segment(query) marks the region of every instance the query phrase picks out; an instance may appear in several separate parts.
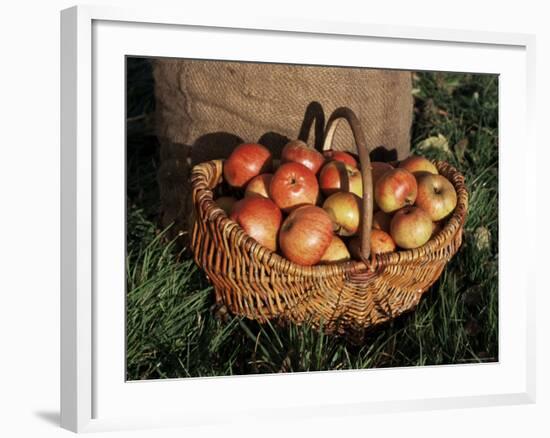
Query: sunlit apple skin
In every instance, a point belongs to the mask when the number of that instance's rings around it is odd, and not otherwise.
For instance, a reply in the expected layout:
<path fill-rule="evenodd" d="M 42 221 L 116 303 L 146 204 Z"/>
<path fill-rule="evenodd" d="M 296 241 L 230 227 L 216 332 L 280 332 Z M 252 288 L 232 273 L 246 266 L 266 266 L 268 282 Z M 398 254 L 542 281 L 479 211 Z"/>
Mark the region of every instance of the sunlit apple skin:
<path fill-rule="evenodd" d="M 372 254 L 381 254 L 396 251 L 396 245 L 391 235 L 384 231 L 376 229 L 372 229 L 371 232 L 371 247 L 370 249 Z"/>
<path fill-rule="evenodd" d="M 259 243 L 272 251 L 277 251 L 277 238 L 282 220 L 282 213 L 275 203 L 269 199 L 257 195 L 245 198 L 235 203 L 230 218 L 239 224 L 245 232 Z"/>
<path fill-rule="evenodd" d="M 237 199 L 233 197 L 229 196 L 221 196 L 215 200 L 216 204 L 229 216 L 230 215 L 234 205 L 237 201 Z"/>
<path fill-rule="evenodd" d="M 392 238 L 399 247 L 406 249 L 411 249 L 419 247 L 425 244 L 430 238 L 432 234 L 433 226 L 432 222 L 428 214 L 420 208 L 412 206 L 407 206 L 396 212 L 392 219 L 390 227 L 390 233 Z"/>
<path fill-rule="evenodd" d="M 347 152 L 341 151 L 329 150 L 323 151 L 323 155 L 327 161 L 333 161 L 331 160 L 338 161 L 343 162 L 343 163 L 355 168 L 358 168 L 358 163 L 354 156 Z"/>
<path fill-rule="evenodd" d="M 376 202 L 382 211 L 389 213 L 393 212 L 408 205 L 414 204 L 417 196 L 417 183 L 413 174 L 404 169 L 397 168 L 385 172 L 378 180 L 374 189 L 374 194 Z"/>
<path fill-rule="evenodd" d="M 357 233 L 361 220 L 361 198 L 354 194 L 349 192 L 338 192 L 329 196 L 323 203 L 323 208 L 328 214 L 334 224 L 334 230 L 338 235 L 345 236 L 350 236 Z"/>
<path fill-rule="evenodd" d="M 325 159 L 322 154 L 315 149 L 308 147 L 306 143 L 300 140 L 293 140 L 286 144 L 281 153 L 281 162 L 284 163 L 294 162 L 302 164 L 316 174 L 325 162 Z"/>
<path fill-rule="evenodd" d="M 298 206 L 310 204 L 316 204 L 318 198 L 319 190 L 318 182 L 313 172 L 301 164 L 292 162 L 282 164 L 273 176 L 270 184 L 269 191 L 270 197 L 282 211 L 288 212 Z"/>
<path fill-rule="evenodd" d="M 311 205 L 295 208 L 284 221 L 279 232 L 279 246 L 282 253 L 287 259 L 297 264 L 305 266 L 310 266 L 319 262 L 325 253 L 332 241 L 333 236 L 332 227 L 332 221 L 328 215 L 322 208 Z"/>
<path fill-rule="evenodd" d="M 384 231 L 384 232 L 389 233 L 390 231 L 391 215 L 380 210 L 375 213 L 374 212 L 372 224 L 373 229 L 376 229 Z"/>
<path fill-rule="evenodd" d="M 244 188 L 251 179 L 260 174 L 271 171 L 272 165 L 272 154 L 267 148 L 259 144 L 253 143 L 245 143 L 236 147 L 224 163 L 223 170 L 224 178 L 230 186 L 237 188 Z"/>
<path fill-rule="evenodd" d="M 268 173 L 266 174 L 261 174 L 255 177 L 250 181 L 246 187 L 244 196 L 247 197 L 253 195 L 259 195 L 266 198 L 269 198 L 269 188 L 273 175 Z"/>
<path fill-rule="evenodd" d="M 412 173 L 421 172 L 428 172 L 432 174 L 438 174 L 438 171 L 436 167 L 432 162 L 425 158 L 420 156 L 412 155 L 407 158 L 399 163 L 398 167 L 405 169 Z"/>
<path fill-rule="evenodd" d="M 334 193 L 339 192 L 351 192 L 362 198 L 363 193 L 361 170 L 352 167 L 340 161 L 331 161 L 323 166 L 319 174 L 319 185 L 324 195 L 329 196 Z"/>
<path fill-rule="evenodd" d="M 373 186 L 373 211 L 377 211 L 381 209 L 377 204 L 374 195 L 374 187 L 376 187 L 376 183 L 385 172 L 393 169 L 393 166 L 388 163 L 384 162 L 371 162 L 372 188 Z"/>
<path fill-rule="evenodd" d="M 442 175 L 423 174 L 417 177 L 418 192 L 415 204 L 427 212 L 433 222 L 446 218 L 455 208 L 457 203 L 457 196 L 456 191 L 452 184 Z"/>
<path fill-rule="evenodd" d="M 335 263 L 346 261 L 350 259 L 350 254 L 344 242 L 337 236 L 333 236 L 331 242 L 329 246 L 321 258 L 320 263 L 324 264 Z"/>

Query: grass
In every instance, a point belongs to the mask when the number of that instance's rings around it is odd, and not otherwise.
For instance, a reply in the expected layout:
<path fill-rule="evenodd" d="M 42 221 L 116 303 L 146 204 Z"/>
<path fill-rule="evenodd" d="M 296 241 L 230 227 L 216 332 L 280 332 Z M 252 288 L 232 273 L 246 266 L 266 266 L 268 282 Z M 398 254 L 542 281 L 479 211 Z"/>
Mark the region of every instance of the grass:
<path fill-rule="evenodd" d="M 412 137 L 413 150 L 426 156 L 446 160 L 464 172 L 470 195 L 470 208 L 462 247 L 448 265 L 440 278 L 421 301 L 416 311 L 400 317 L 369 336 L 361 346 L 353 345 L 343 339 L 324 335 L 310 327 L 263 325 L 216 311 L 213 307 L 213 292 L 204 275 L 188 256 L 165 238 L 165 231 L 156 227 L 159 200 L 156 176 L 158 161 L 158 146 L 151 124 L 154 107 L 151 68 L 147 60 L 128 59 L 128 168 L 127 303 L 127 376 L 129 380 L 246 374 L 470 363 L 498 360 L 498 78 L 489 75 L 418 73 L 414 74 L 415 116 Z"/>

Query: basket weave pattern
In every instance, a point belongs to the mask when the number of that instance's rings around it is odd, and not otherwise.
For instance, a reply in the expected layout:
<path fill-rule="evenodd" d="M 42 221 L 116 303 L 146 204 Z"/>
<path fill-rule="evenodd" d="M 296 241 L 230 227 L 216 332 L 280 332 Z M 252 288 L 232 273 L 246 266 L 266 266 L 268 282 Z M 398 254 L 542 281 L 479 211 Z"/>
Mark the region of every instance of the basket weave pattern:
<path fill-rule="evenodd" d="M 192 245 L 196 262 L 207 274 L 214 287 L 217 302 L 226 306 L 232 313 L 262 322 L 274 318 L 299 324 L 306 322 L 322 327 L 325 332 L 342 334 L 362 332 L 416 307 L 422 295 L 440 276 L 446 264 L 460 247 L 468 205 L 468 196 L 462 175 L 446 162 L 434 161 L 439 172 L 453 184 L 457 192 L 458 204 L 441 231 L 422 247 L 416 249 L 371 256 L 368 261 L 350 261 L 330 265 L 300 266 L 267 249 L 245 234 L 238 224 L 230 220 L 213 200 L 213 189 L 222 182 L 223 160 L 214 160 L 193 167 L 191 180 L 195 219 L 192 236 Z"/>

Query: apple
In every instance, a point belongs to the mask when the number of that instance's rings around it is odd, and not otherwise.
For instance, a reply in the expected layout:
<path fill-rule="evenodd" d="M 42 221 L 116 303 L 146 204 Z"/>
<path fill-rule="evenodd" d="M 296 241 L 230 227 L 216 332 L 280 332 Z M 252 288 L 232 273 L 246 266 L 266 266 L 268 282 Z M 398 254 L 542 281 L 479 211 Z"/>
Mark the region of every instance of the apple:
<path fill-rule="evenodd" d="M 319 262 L 330 245 L 333 237 L 332 222 L 329 216 L 322 208 L 312 205 L 306 205 L 294 209 L 284 221 L 279 232 L 279 244 L 282 254 L 289 260 L 295 263 L 306 266 L 310 266 Z"/>
<path fill-rule="evenodd" d="M 430 172 L 424 171 L 417 171 L 412 175 L 414 175 L 416 180 L 417 180 L 417 184 L 418 186 L 418 181 L 420 177 L 427 175 L 434 175 Z"/>
<path fill-rule="evenodd" d="M 234 205 L 237 201 L 237 199 L 231 196 L 221 196 L 215 200 L 216 204 L 229 216 L 230 215 Z"/>
<path fill-rule="evenodd" d="M 350 254 L 344 242 L 337 236 L 333 236 L 331 242 L 329 246 L 321 258 L 320 263 L 335 263 L 350 260 Z"/>
<path fill-rule="evenodd" d="M 276 251 L 277 247 L 277 237 L 282 221 L 282 213 L 275 203 L 269 199 L 257 195 L 244 198 L 235 203 L 230 218 L 239 224 L 245 232 L 259 243 L 272 251 Z"/>
<path fill-rule="evenodd" d="M 374 188 L 377 182 L 384 173 L 389 170 L 393 170 L 393 166 L 388 163 L 384 162 L 371 162 L 372 188 L 373 186 L 373 211 L 378 211 L 380 209 L 376 202 L 374 195 Z"/>
<path fill-rule="evenodd" d="M 286 144 L 281 153 L 281 162 L 283 163 L 294 162 L 302 164 L 316 174 L 324 163 L 325 159 L 322 154 L 315 149 L 308 147 L 306 143 L 300 140 L 293 140 Z"/>
<path fill-rule="evenodd" d="M 417 177 L 418 192 L 415 204 L 428 213 L 432 221 L 438 221 L 446 217 L 455 209 L 457 202 L 457 195 L 454 187 L 446 178 L 441 175 L 427 174 L 425 173 Z"/>
<path fill-rule="evenodd" d="M 380 210 L 373 214 L 372 228 L 380 230 L 387 232 L 385 233 L 390 233 L 390 229 L 391 215 Z"/>
<path fill-rule="evenodd" d="M 244 188 L 252 178 L 262 173 L 270 172 L 272 165 L 272 154 L 267 148 L 259 144 L 253 143 L 244 143 L 236 147 L 228 158 L 224 161 L 223 172 L 224 178 L 230 186 L 237 188 Z"/>
<path fill-rule="evenodd" d="M 274 201 L 279 208 L 288 213 L 292 209 L 297 206 L 309 204 L 316 204 L 319 191 L 319 186 L 316 178 L 313 172 L 301 164 L 292 162 L 281 165 L 272 177 L 269 189 L 270 198 Z"/>
<path fill-rule="evenodd" d="M 244 196 L 246 197 L 252 195 L 259 195 L 269 199 L 269 188 L 271 180 L 272 180 L 273 174 L 266 173 L 258 175 L 251 180 L 246 187 Z"/>
<path fill-rule="evenodd" d="M 392 252 L 396 250 L 396 245 L 391 235 L 384 231 L 377 229 L 373 229 L 371 232 L 371 247 L 370 249 L 372 254 L 380 254 L 385 253 Z"/>
<path fill-rule="evenodd" d="M 323 151 L 323 155 L 328 162 L 333 160 L 342 162 L 352 167 L 358 168 L 358 163 L 355 157 L 351 154 L 347 152 L 341 151 L 329 150 Z"/>
<path fill-rule="evenodd" d="M 432 162 L 425 158 L 420 156 L 412 155 L 407 158 L 399 163 L 398 167 L 405 169 L 412 173 L 423 171 L 428 172 L 432 174 L 438 174 L 438 171 L 436 167 Z"/>
<path fill-rule="evenodd" d="M 390 235 L 383 231 L 376 229 L 371 230 L 370 251 L 373 255 L 396 251 L 396 244 Z M 354 259 L 361 260 L 360 250 L 361 246 L 361 239 L 359 235 L 351 239 L 349 243 L 349 249 L 350 253 Z"/>
<path fill-rule="evenodd" d="M 390 233 L 392 238 L 399 247 L 406 249 L 410 249 L 419 247 L 425 244 L 431 237 L 433 228 L 432 221 L 427 213 L 420 208 L 412 206 L 407 206 L 396 212 L 392 219 L 390 226 Z"/>
<path fill-rule="evenodd" d="M 414 175 L 405 169 L 396 168 L 386 171 L 378 180 L 374 188 L 374 194 L 376 202 L 380 209 L 386 213 L 390 213 L 408 205 L 411 205 L 415 202 L 417 194 L 417 183 Z"/>
<path fill-rule="evenodd" d="M 363 193 L 361 170 L 352 167 L 340 161 L 331 161 L 324 165 L 319 174 L 319 184 L 322 191 L 325 196 L 329 196 L 334 193 L 339 192 L 351 192 L 362 198 Z"/>
<path fill-rule="evenodd" d="M 358 230 L 361 220 L 361 198 L 354 194 L 349 192 L 336 192 L 328 197 L 323 204 L 323 208 L 328 214 L 334 224 L 334 231 L 341 236 L 350 236 L 355 234 Z"/>
<path fill-rule="evenodd" d="M 372 178 L 373 188 L 376 184 L 376 183 L 380 178 L 386 171 L 394 169 L 389 163 L 383 162 L 371 162 L 371 166 Z"/>

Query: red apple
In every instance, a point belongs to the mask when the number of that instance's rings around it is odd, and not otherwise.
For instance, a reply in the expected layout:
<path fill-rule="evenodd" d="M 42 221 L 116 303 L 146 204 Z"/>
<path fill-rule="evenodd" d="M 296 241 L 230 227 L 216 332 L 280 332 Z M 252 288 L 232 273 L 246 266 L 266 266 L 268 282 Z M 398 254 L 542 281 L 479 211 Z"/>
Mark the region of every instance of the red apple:
<path fill-rule="evenodd" d="M 409 249 L 420 247 L 426 243 L 431 238 L 433 227 L 432 222 L 428 214 L 423 210 L 417 207 L 408 206 L 397 211 L 392 219 L 390 227 L 390 234 L 397 245 L 402 248 Z"/>
<path fill-rule="evenodd" d="M 374 229 L 378 229 L 388 233 L 390 232 L 391 215 L 388 214 L 382 211 L 377 211 L 373 216 L 372 226 Z"/>
<path fill-rule="evenodd" d="M 293 140 L 286 144 L 281 153 L 281 162 L 283 163 L 294 162 L 302 164 L 315 174 L 319 171 L 325 160 L 322 154 L 315 149 L 308 147 L 306 143 L 300 140 Z"/>
<path fill-rule="evenodd" d="M 454 187 L 444 176 L 424 173 L 417 176 L 418 193 L 415 204 L 427 212 L 430 217 L 433 221 L 438 221 L 446 217 L 455 209 L 457 202 L 457 195 Z"/>
<path fill-rule="evenodd" d="M 218 206 L 229 216 L 235 203 L 237 202 L 237 199 L 233 197 L 229 196 L 221 196 L 215 200 Z"/>
<path fill-rule="evenodd" d="M 269 199 L 269 188 L 273 175 L 274 174 L 265 173 L 267 174 L 261 174 L 255 177 L 250 181 L 246 187 L 244 196 L 246 197 L 252 195 L 259 195 Z"/>
<path fill-rule="evenodd" d="M 414 175 L 404 169 L 397 168 L 385 172 L 378 180 L 374 188 L 374 194 L 376 202 L 383 212 L 390 213 L 408 205 L 412 205 L 416 199 L 417 193 L 417 184 Z"/>
<path fill-rule="evenodd" d="M 374 188 L 377 182 L 384 173 L 389 170 L 391 170 L 394 168 L 389 163 L 383 162 L 371 162 L 372 188 L 373 186 L 373 211 L 378 211 L 380 209 L 376 202 L 374 195 Z"/>
<path fill-rule="evenodd" d="M 272 156 L 269 150 L 265 147 L 259 144 L 253 143 L 245 143 L 236 147 L 229 157 L 224 163 L 223 170 L 224 177 L 228 184 L 236 188 L 244 188 L 252 178 L 262 173 L 270 172 L 272 165 Z"/>
<path fill-rule="evenodd" d="M 272 251 L 276 251 L 277 247 L 277 236 L 282 220 L 282 213 L 275 203 L 269 199 L 256 195 L 242 199 L 235 203 L 230 218 L 236 222 L 243 228 L 245 232 L 259 243 Z"/>
<path fill-rule="evenodd" d="M 294 209 L 284 221 L 279 232 L 279 245 L 282 253 L 289 260 L 295 263 L 306 266 L 310 266 L 319 262 L 325 253 L 331 243 L 333 236 L 331 219 L 323 209 L 312 205 L 307 205 Z"/>
<path fill-rule="evenodd" d="M 372 178 L 373 187 L 375 186 L 377 182 L 384 173 L 389 170 L 391 170 L 394 168 L 389 163 L 383 162 L 371 162 L 371 166 Z"/>
<path fill-rule="evenodd" d="M 336 161 L 340 161 L 354 168 L 358 168 L 358 163 L 354 156 L 347 152 L 341 151 L 329 150 L 325 150 L 323 154 L 326 160 L 329 161 L 335 160 Z"/>
<path fill-rule="evenodd" d="M 339 192 L 351 192 L 362 198 L 363 193 L 361 170 L 352 167 L 340 161 L 331 161 L 324 165 L 319 174 L 319 184 L 322 191 L 325 196 L 329 196 L 334 193 Z"/>
<path fill-rule="evenodd" d="M 329 246 L 321 258 L 320 263 L 335 263 L 350 260 L 350 254 L 344 242 L 337 236 L 333 236 L 331 242 Z"/>
<path fill-rule="evenodd" d="M 398 167 L 403 168 L 407 170 L 412 173 L 423 171 L 428 172 L 434 174 L 438 174 L 438 171 L 436 167 L 432 162 L 425 158 L 420 156 L 412 155 L 407 158 L 399 163 Z"/>
<path fill-rule="evenodd" d="M 323 203 L 323 208 L 328 214 L 334 224 L 334 231 L 341 236 L 350 236 L 355 234 L 358 230 L 361 220 L 361 198 L 354 194 L 349 192 L 338 192 L 329 196 Z"/>
<path fill-rule="evenodd" d="M 281 209 L 286 212 L 297 206 L 316 203 L 319 191 L 317 180 L 313 172 L 301 164 L 292 162 L 282 164 L 272 177 L 269 190 L 270 197 L 277 205 Z"/>
<path fill-rule="evenodd" d="M 396 251 L 396 244 L 390 235 L 383 231 L 374 228 L 371 232 L 371 237 L 370 250 L 371 254 L 379 254 Z M 350 253 L 354 259 L 361 260 L 360 250 L 361 242 L 360 236 L 356 236 L 351 239 L 348 246 Z"/>
<path fill-rule="evenodd" d="M 384 231 L 376 229 L 372 229 L 371 232 L 371 247 L 370 249 L 372 254 L 380 254 L 385 253 L 392 252 L 396 250 L 396 245 L 394 241 L 390 235 Z"/>

